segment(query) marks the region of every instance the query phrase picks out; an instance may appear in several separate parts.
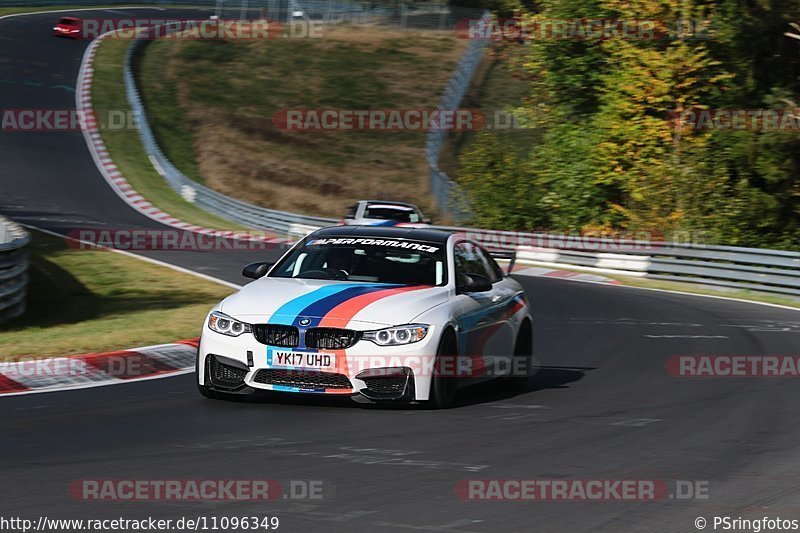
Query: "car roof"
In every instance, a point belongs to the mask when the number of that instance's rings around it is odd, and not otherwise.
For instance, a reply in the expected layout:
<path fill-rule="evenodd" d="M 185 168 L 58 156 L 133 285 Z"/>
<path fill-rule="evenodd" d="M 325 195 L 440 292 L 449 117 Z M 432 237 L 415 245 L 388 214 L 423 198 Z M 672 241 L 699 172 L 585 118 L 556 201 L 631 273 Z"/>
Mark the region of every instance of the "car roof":
<path fill-rule="evenodd" d="M 372 204 L 368 204 L 368 208 L 371 209 L 380 208 L 405 212 L 414 211 L 413 207 L 403 205 L 382 203 L 376 203 Z"/>
<path fill-rule="evenodd" d="M 59 20 L 66 20 L 75 21 L 79 21 L 80 19 L 76 17 L 68 16 L 64 16 L 59 18 L 61 19 Z"/>
<path fill-rule="evenodd" d="M 362 200 L 361 202 L 368 205 L 373 204 L 377 204 L 389 206 L 398 206 L 412 208 L 418 207 L 414 204 L 405 202 L 394 201 L 374 200 Z"/>
<path fill-rule="evenodd" d="M 363 237 L 407 239 L 429 242 L 434 243 L 445 244 L 453 232 L 439 229 L 408 227 L 353 226 L 334 226 L 318 230 L 311 234 L 315 237 Z"/>

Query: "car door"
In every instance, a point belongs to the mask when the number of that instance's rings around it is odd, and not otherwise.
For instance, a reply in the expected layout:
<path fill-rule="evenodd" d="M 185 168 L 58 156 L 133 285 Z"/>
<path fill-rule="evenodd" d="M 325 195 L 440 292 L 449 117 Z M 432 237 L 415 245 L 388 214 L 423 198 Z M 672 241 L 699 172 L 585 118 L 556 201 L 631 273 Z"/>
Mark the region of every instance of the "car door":
<path fill-rule="evenodd" d="M 493 308 L 492 312 L 496 314 L 497 320 L 494 335 L 500 351 L 495 356 L 496 365 L 502 374 L 512 369 L 514 348 L 516 340 L 517 328 L 511 320 L 520 307 L 520 296 L 517 284 L 505 274 L 503 270 L 486 250 L 479 246 L 476 252 L 482 259 L 487 269 L 492 275 L 491 281 L 493 285 L 492 298 Z"/>
<path fill-rule="evenodd" d="M 458 313 L 459 344 L 463 355 L 469 356 L 472 360 L 473 373 L 477 378 L 490 376 L 497 372 L 498 367 L 503 365 L 510 352 L 508 336 L 508 327 L 504 319 L 505 300 L 507 290 L 501 285 L 502 275 L 499 280 L 497 274 L 491 269 L 484 253 L 478 245 L 469 241 L 459 241 L 454 246 L 454 256 L 456 283 L 464 275 L 476 274 L 484 276 L 492 282 L 491 290 L 483 292 L 475 292 L 459 291 L 456 297 Z"/>

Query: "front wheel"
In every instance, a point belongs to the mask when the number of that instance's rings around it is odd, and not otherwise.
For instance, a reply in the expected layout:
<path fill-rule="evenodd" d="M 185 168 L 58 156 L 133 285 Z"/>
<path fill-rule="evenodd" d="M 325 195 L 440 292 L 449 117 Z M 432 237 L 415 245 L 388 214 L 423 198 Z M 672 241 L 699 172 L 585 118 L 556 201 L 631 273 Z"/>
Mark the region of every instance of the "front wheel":
<path fill-rule="evenodd" d="M 526 320 L 521 326 L 515 341 L 511 372 L 508 377 L 508 381 L 512 388 L 519 390 L 524 390 L 530 385 L 530 372 L 532 364 L 533 351 L 532 344 L 532 330 L 530 322 Z"/>
<path fill-rule="evenodd" d="M 437 350 L 436 361 L 434 365 L 434 374 L 432 378 L 429 400 L 429 407 L 437 409 L 444 409 L 452 407 L 455 402 L 455 397 L 457 385 L 455 376 L 449 375 L 442 370 L 452 366 L 453 361 L 445 362 L 448 359 L 454 359 L 457 355 L 457 343 L 455 335 L 451 330 L 447 330 L 444 334 L 440 342 Z"/>

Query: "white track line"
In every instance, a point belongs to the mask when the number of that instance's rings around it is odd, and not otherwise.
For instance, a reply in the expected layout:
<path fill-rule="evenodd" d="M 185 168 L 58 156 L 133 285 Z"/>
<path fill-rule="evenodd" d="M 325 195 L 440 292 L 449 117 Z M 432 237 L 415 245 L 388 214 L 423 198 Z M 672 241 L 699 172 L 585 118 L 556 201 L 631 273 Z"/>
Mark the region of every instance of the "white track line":
<path fill-rule="evenodd" d="M 24 226 L 49 235 L 62 238 L 88 246 L 92 248 L 101 248 L 146 262 L 168 268 L 172 270 L 187 274 L 231 288 L 238 290 L 243 287 L 228 281 L 165 262 L 147 257 L 138 255 L 124 250 L 120 250 L 73 238 L 63 234 L 28 224 L 22 224 Z"/>
<path fill-rule="evenodd" d="M 69 385 L 59 388 L 32 390 L 9 393 L 4 393 L 0 394 L 0 399 L 7 397 L 35 394 L 52 393 L 100 387 L 106 386 L 131 384 L 158 379 L 174 377 L 194 372 L 194 368 L 183 369 L 151 376 L 128 380 L 112 381 L 102 381 L 77 385 Z"/>
<path fill-rule="evenodd" d="M 630 286 L 623 283 L 614 285 L 605 282 L 588 280 L 539 276 L 528 276 L 531 277 L 539 277 L 547 279 L 568 281 L 582 283 L 586 283 L 602 285 L 609 287 L 658 292 L 688 296 L 732 301 L 742 303 L 766 306 L 793 311 L 800 312 L 800 308 L 765 302 L 741 299 L 739 298 L 713 295 L 701 294 L 674 290 L 653 288 Z"/>

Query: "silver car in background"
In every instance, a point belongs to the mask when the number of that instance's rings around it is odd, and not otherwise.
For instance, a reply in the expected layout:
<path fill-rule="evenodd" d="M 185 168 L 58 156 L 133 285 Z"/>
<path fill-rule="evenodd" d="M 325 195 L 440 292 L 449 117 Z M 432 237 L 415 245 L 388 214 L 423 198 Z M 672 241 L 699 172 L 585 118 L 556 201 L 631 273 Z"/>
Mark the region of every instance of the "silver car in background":
<path fill-rule="evenodd" d="M 362 200 L 351 206 L 341 221 L 342 225 L 390 226 L 425 227 L 431 224 L 430 219 L 425 217 L 420 209 L 414 204 L 401 202 L 372 200 Z"/>

